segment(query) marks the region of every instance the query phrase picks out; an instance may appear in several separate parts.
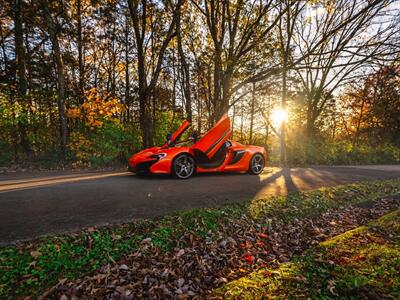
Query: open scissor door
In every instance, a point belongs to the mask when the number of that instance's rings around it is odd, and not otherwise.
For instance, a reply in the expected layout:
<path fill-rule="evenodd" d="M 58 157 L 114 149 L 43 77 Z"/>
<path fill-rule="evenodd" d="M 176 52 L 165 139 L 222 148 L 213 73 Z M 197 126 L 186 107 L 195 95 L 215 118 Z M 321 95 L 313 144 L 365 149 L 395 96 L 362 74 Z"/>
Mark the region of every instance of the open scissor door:
<path fill-rule="evenodd" d="M 215 124 L 213 128 L 212 128 L 197 142 L 191 148 L 203 152 L 210 160 L 218 150 L 226 141 L 230 137 L 231 133 L 231 129 L 230 120 L 227 114 L 226 114 Z"/>
<path fill-rule="evenodd" d="M 173 134 L 170 139 L 169 139 L 165 145 L 166 146 L 174 145 L 179 139 L 186 130 L 190 125 L 190 122 L 186 120 L 181 124 L 181 125 Z"/>

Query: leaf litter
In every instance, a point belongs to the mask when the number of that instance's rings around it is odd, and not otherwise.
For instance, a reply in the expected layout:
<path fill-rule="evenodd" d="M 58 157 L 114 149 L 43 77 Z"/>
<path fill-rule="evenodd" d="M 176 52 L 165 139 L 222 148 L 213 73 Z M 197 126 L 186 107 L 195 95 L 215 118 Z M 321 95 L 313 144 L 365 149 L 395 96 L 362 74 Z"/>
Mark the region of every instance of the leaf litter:
<path fill-rule="evenodd" d="M 201 299 L 211 290 L 260 268 L 277 266 L 281 263 L 289 261 L 292 257 L 317 244 L 334 236 L 355 228 L 400 207 L 400 196 L 388 196 L 356 205 L 328 209 L 324 214 L 284 221 L 273 216 L 254 219 L 244 212 L 226 222 L 219 222 L 216 231 L 209 230 L 204 236 L 199 236 L 190 230 L 181 234 L 177 239 L 169 241 L 173 246 L 172 251 L 161 251 L 151 238 L 145 236 L 136 251 L 124 256 L 114 263 L 105 265 L 98 269 L 95 274 L 75 280 L 62 280 L 43 294 L 40 298 L 65 299 L 169 299 Z M 335 294 L 333 281 L 329 287 L 332 294 Z"/>

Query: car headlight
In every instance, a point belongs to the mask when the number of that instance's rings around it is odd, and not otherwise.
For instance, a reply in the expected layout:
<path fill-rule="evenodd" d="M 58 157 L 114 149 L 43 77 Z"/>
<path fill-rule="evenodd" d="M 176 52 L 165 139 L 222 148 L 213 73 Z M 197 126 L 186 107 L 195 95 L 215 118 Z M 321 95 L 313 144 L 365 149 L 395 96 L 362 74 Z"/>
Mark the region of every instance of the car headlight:
<path fill-rule="evenodd" d="M 158 154 L 154 154 L 148 157 L 151 158 L 155 158 L 159 160 L 160 160 L 165 157 L 166 157 L 167 154 L 165 153 L 156 153 Z"/>

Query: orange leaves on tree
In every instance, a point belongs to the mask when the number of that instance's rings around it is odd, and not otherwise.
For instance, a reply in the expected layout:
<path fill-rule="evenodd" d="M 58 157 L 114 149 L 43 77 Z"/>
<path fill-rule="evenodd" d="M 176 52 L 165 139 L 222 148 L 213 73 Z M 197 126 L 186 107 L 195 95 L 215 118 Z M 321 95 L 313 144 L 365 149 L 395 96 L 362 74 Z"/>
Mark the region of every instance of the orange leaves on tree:
<path fill-rule="evenodd" d="M 76 119 L 74 118 L 79 118 L 81 116 L 81 112 L 79 108 L 72 108 L 67 110 L 67 117 L 69 118 Z"/>
<path fill-rule="evenodd" d="M 95 87 L 85 92 L 85 102 L 78 107 L 68 109 L 67 114 L 68 117 L 74 119 L 81 119 L 85 121 L 86 125 L 92 129 L 92 130 L 103 126 L 104 122 L 118 123 L 119 121 L 118 115 L 123 111 L 124 105 L 120 103 L 117 99 L 113 97 L 108 93 L 100 93 Z"/>
<path fill-rule="evenodd" d="M 86 162 L 89 161 L 93 154 L 92 142 L 83 134 L 78 132 L 73 132 L 70 134 L 69 143 L 69 149 L 76 153 L 76 162 L 74 162 L 74 166 L 87 166 Z"/>

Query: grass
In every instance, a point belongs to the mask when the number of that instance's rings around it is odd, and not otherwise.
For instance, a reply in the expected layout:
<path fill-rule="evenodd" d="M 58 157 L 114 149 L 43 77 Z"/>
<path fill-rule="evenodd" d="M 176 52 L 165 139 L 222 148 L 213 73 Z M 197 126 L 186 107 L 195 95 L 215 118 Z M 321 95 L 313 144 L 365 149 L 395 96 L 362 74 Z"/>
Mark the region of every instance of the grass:
<path fill-rule="evenodd" d="M 91 228 L 72 234 L 45 237 L 35 241 L 25 243 L 15 246 L 0 248 L 0 298 L 30 295 L 37 296 L 62 279 L 75 279 L 92 273 L 103 265 L 117 261 L 122 257 L 137 249 L 145 238 L 163 252 L 171 251 L 175 248 L 183 248 L 185 242 L 181 238 L 185 233 L 189 232 L 199 239 L 212 239 L 216 237 L 229 221 L 245 214 L 250 217 L 263 221 L 270 217 L 282 222 L 320 214 L 330 208 L 369 201 L 381 196 L 400 193 L 400 179 L 389 180 L 360 183 L 316 190 L 312 191 L 292 193 L 285 197 L 276 197 L 254 200 L 235 205 L 230 205 L 217 208 L 197 209 L 179 213 L 156 220 L 140 220 L 130 223 L 111 227 Z"/>
<path fill-rule="evenodd" d="M 249 213 L 252 217 L 258 219 L 273 216 L 277 219 L 284 221 L 290 221 L 295 219 L 308 217 L 314 215 L 318 215 L 326 211 L 327 209 L 361 203 L 380 196 L 399 192 L 400 186 L 400 179 L 388 180 L 354 184 L 342 185 L 334 187 L 322 188 L 309 192 L 293 192 L 286 196 L 278 196 L 265 199 L 257 199 L 252 201 L 248 207 Z"/>
<path fill-rule="evenodd" d="M 389 298 L 400 299 L 400 210 L 397 210 L 367 225 L 347 232 L 322 243 L 317 247 L 309 250 L 291 262 L 282 264 L 277 269 L 263 269 L 232 282 L 214 291 L 215 295 L 230 299 L 330 299 L 335 298 L 344 299 L 374 299 Z"/>

